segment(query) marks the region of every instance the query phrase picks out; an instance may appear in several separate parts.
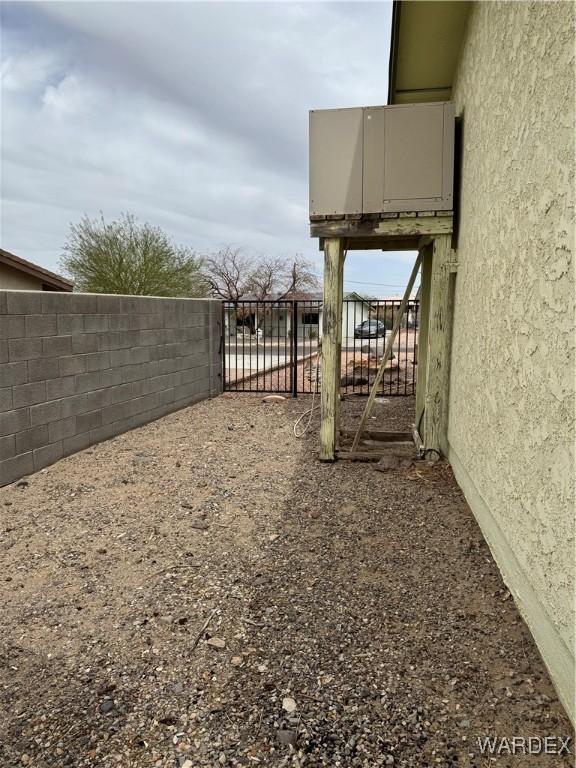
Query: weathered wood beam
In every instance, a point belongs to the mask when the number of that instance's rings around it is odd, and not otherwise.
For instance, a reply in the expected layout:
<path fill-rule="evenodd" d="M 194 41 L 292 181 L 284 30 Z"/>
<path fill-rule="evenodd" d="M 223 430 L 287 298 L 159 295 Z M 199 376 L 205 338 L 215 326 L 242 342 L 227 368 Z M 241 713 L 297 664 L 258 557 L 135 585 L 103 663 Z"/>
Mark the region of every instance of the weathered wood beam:
<path fill-rule="evenodd" d="M 419 315 L 418 323 L 419 327 L 417 353 L 415 420 L 418 430 L 422 433 L 424 419 L 428 357 L 428 341 L 429 319 L 431 272 L 432 266 L 433 242 L 423 247 L 422 254 Z"/>
<path fill-rule="evenodd" d="M 433 449 L 447 455 L 447 443 L 450 363 L 451 351 L 453 289 L 455 276 L 455 269 L 450 235 L 443 235 L 434 238 L 429 293 L 430 298 L 428 332 L 428 354 L 425 395 L 425 407 L 424 428 L 421 433 L 425 449 Z"/>
<path fill-rule="evenodd" d="M 319 458 L 324 461 L 333 461 L 335 457 L 339 425 L 341 352 L 343 272 L 344 258 L 344 242 L 339 238 L 327 238 L 324 243 L 323 323 L 322 339 L 320 411 L 321 413 Z"/>
<path fill-rule="evenodd" d="M 391 238 L 378 236 L 379 237 L 358 237 L 347 239 L 347 250 L 374 250 L 389 251 L 418 250 L 420 237 Z M 320 237 L 319 242 L 319 250 L 324 251 L 323 245 L 324 239 Z"/>
<path fill-rule="evenodd" d="M 414 237 L 424 235 L 435 235 L 452 234 L 453 222 L 451 217 L 422 216 L 381 219 L 348 220 L 344 219 L 335 221 L 310 222 L 310 237 L 338 237 L 342 238 L 373 237 Z"/>
<path fill-rule="evenodd" d="M 378 430 L 365 430 L 362 437 L 364 438 L 386 442 L 404 442 L 411 439 L 412 432 L 405 432 Z M 340 430 L 340 435 L 348 437 L 354 437 L 357 431 L 356 429 L 344 428 Z"/>

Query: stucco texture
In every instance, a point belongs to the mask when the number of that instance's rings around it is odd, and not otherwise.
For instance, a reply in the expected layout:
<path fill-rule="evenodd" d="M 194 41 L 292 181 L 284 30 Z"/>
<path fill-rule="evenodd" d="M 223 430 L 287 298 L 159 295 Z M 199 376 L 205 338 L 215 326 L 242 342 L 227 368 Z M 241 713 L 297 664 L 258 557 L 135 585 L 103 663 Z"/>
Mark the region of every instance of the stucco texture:
<path fill-rule="evenodd" d="M 503 572 L 548 665 L 564 703 L 570 711 L 574 680 L 565 679 L 573 667 L 555 658 L 574 660 L 574 276 L 572 259 L 574 234 L 574 6 L 570 3 L 474 3 L 459 64 L 453 97 L 463 125 L 461 190 L 457 256 L 459 264 L 455 297 L 449 409 L 449 453 L 472 507 L 484 506 L 482 524 Z"/>

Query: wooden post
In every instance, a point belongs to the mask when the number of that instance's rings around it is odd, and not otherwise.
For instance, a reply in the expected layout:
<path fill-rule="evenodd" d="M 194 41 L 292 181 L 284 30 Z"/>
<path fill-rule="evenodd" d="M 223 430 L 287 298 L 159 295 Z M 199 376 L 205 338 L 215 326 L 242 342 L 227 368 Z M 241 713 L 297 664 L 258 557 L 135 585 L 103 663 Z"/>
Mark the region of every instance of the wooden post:
<path fill-rule="evenodd" d="M 341 380 L 342 342 L 343 300 L 343 285 L 344 263 L 346 255 L 346 250 L 343 250 L 342 255 L 339 261 L 338 285 L 337 314 L 337 349 L 336 358 L 337 362 L 334 373 L 335 375 L 335 433 L 336 449 L 339 448 L 341 407 L 340 394 L 341 388 L 340 384 Z M 341 243 L 346 242 L 341 239 Z"/>
<path fill-rule="evenodd" d="M 433 244 L 430 243 L 423 247 L 421 273 L 419 319 L 418 343 L 416 396 L 415 411 L 415 426 L 422 435 L 425 421 L 425 403 L 428 357 L 428 341 L 429 319 L 431 277 Z"/>
<path fill-rule="evenodd" d="M 320 407 L 321 415 L 319 460 L 330 461 L 334 460 L 339 422 L 339 404 L 341 357 L 342 291 L 344 255 L 343 241 L 339 238 L 325 238 L 324 243 L 323 325 L 322 338 Z"/>
<path fill-rule="evenodd" d="M 433 449 L 447 455 L 448 406 L 452 325 L 453 261 L 450 235 L 441 235 L 434 237 L 431 276 L 428 333 L 428 354 L 425 397 L 425 427 L 422 434 L 425 449 Z"/>

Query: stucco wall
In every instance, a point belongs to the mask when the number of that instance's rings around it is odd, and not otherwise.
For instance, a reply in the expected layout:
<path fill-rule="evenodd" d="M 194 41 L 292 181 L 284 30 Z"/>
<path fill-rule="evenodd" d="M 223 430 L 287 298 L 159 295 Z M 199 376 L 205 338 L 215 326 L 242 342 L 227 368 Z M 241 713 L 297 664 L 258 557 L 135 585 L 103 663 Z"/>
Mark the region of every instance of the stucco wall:
<path fill-rule="evenodd" d="M 42 281 L 20 270 L 15 269 L 5 264 L 0 264 L 0 289 L 21 290 L 42 290 Z"/>
<path fill-rule="evenodd" d="M 170 412 L 220 393 L 222 386 L 220 346 L 221 324 L 221 302 L 215 300 L 98 295 L 55 292 L 0 291 L 0 485 L 12 482 L 74 452 L 160 417 Z"/>
<path fill-rule="evenodd" d="M 565 706 L 574 715 L 574 294 L 573 249 L 574 227 L 573 191 L 574 177 L 574 8 L 570 3 L 478 3 L 473 7 L 459 65 L 455 94 L 456 107 L 463 120 L 463 155 L 460 226 L 457 253 L 459 263 L 454 314 L 449 425 L 449 454 L 459 482 L 475 512 L 511 590 L 537 642 Z"/>

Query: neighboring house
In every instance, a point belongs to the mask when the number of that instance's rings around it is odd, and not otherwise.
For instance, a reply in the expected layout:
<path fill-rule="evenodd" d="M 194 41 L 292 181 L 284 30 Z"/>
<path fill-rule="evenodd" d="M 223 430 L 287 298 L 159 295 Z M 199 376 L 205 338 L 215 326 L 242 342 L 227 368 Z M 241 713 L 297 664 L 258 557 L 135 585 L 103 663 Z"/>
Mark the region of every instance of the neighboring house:
<path fill-rule="evenodd" d="M 263 338 L 283 338 L 290 337 L 294 323 L 292 307 L 296 306 L 297 316 L 297 337 L 304 339 L 319 339 L 322 333 L 322 292 L 300 292 L 288 296 L 284 299 L 267 305 L 258 302 L 254 297 L 246 296 L 239 302 L 237 311 L 232 303 L 227 306 L 225 312 L 225 324 L 228 334 L 243 333 L 255 334 L 259 328 Z M 354 330 L 357 325 L 372 317 L 373 307 L 369 298 L 365 298 L 354 291 L 344 295 L 345 307 L 342 320 L 342 336 L 344 340 L 354 338 Z"/>
<path fill-rule="evenodd" d="M 0 249 L 0 289 L 34 290 L 47 291 L 69 292 L 73 291 L 73 284 L 61 276 L 17 256 L 3 249 Z"/>
<path fill-rule="evenodd" d="M 389 104 L 403 104 L 451 100 L 455 103 L 458 130 L 454 254 L 458 266 L 454 290 L 447 441 L 447 456 L 513 596 L 534 637 L 568 713 L 574 718 L 574 378 L 574 128 L 574 3 L 395 2 L 393 12 Z"/>

